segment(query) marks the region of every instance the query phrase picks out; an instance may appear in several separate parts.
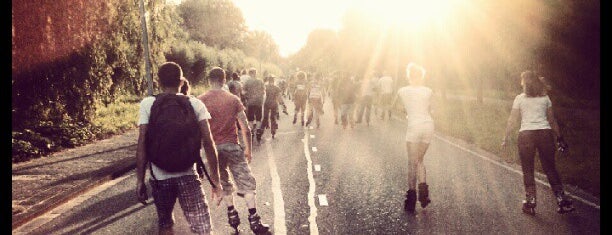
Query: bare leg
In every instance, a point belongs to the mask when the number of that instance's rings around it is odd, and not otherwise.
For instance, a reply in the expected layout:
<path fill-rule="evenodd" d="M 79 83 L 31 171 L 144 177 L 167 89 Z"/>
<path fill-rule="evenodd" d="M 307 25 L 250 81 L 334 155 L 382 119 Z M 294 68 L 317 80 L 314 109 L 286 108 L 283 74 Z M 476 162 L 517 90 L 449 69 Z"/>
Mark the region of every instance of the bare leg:
<path fill-rule="evenodd" d="M 422 143 L 422 142 L 418 144 L 417 166 L 417 174 L 418 182 L 421 183 L 426 183 L 426 171 L 424 163 L 424 156 L 429 146 L 429 143 Z"/>
<path fill-rule="evenodd" d="M 407 149 L 409 161 L 408 178 L 408 183 L 409 189 L 413 189 L 414 190 L 416 189 L 417 177 L 417 166 L 419 150 L 419 145 L 420 144 L 416 143 L 407 142 Z"/>

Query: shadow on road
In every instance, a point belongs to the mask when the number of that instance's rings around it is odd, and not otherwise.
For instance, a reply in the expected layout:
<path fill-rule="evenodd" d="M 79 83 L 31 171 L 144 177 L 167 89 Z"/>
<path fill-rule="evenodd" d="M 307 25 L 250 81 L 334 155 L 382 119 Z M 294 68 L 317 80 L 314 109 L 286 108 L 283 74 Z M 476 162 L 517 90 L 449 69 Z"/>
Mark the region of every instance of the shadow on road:
<path fill-rule="evenodd" d="M 140 204 L 137 200 L 135 190 L 130 190 L 120 194 L 116 195 L 97 202 L 89 206 L 78 211 L 72 212 L 70 216 L 57 222 L 50 222 L 55 223 L 54 226 L 45 226 L 47 229 L 33 231 L 33 234 L 90 234 L 141 210 L 154 205 L 150 204 L 146 206 Z"/>

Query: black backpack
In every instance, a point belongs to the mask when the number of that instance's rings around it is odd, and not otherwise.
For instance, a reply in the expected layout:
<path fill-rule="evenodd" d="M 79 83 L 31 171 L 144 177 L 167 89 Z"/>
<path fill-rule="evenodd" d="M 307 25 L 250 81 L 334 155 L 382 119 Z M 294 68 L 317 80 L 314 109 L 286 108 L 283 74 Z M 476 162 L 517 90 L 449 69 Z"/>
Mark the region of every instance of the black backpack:
<path fill-rule="evenodd" d="M 158 167 L 169 172 L 180 172 L 188 169 L 196 163 L 198 172 L 201 176 L 203 171 L 206 176 L 210 184 L 215 187 L 211 180 L 209 175 L 200 156 L 200 149 L 202 145 L 202 136 L 196 115 L 188 96 L 172 94 L 158 94 L 152 106 L 149 121 L 147 128 L 146 143 L 146 152 L 147 160 L 153 163 Z M 151 176 L 155 179 L 153 173 L 151 167 Z"/>
<path fill-rule="evenodd" d="M 178 172 L 183 171 L 193 166 L 200 157 L 201 135 L 197 119 L 187 96 L 172 94 L 158 94 L 152 106 L 147 130 L 146 141 L 146 147 L 147 160 L 153 163 L 160 168 L 169 172 Z"/>

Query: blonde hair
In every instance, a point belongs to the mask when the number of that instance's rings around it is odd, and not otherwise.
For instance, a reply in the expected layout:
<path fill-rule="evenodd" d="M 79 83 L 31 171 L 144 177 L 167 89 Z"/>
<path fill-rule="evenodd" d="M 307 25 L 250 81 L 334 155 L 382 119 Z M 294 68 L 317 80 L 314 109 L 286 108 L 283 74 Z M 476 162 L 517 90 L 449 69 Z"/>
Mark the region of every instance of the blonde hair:
<path fill-rule="evenodd" d="M 406 73 L 409 79 L 410 78 L 418 78 L 415 76 L 419 76 L 419 78 L 424 78 L 426 73 L 426 70 L 421 66 L 411 62 L 411 63 L 408 64 L 406 69 Z M 414 76 L 416 77 L 413 77 Z"/>

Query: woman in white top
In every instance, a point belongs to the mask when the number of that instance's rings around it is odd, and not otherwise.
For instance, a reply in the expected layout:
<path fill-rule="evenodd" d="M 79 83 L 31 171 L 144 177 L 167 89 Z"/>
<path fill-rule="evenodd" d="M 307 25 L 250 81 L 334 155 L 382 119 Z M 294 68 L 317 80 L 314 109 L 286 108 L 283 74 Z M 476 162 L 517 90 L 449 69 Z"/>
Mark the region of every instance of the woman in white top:
<path fill-rule="evenodd" d="M 533 71 L 524 71 L 521 75 L 521 84 L 523 88 L 523 93 L 516 96 L 512 108 L 507 124 L 505 135 L 503 139 L 502 146 L 506 146 L 507 139 L 516 123 L 520 120 L 520 128 L 517 142 L 522 167 L 524 184 L 526 193 L 526 198 L 523 202 L 523 212 L 531 215 L 535 214 L 536 198 L 536 190 L 534 176 L 534 161 L 536 150 L 538 151 L 538 155 L 543 169 L 546 174 L 559 206 L 558 213 L 564 213 L 573 211 L 572 202 L 565 194 L 561 181 L 555 166 L 555 135 L 559 146 L 566 146 L 561 136 L 558 125 L 553 114 L 551 101 L 545 92 L 545 86 Z"/>
<path fill-rule="evenodd" d="M 431 108 L 432 90 L 424 85 L 425 73 L 425 69 L 418 65 L 412 63 L 407 66 L 406 72 L 411 84 L 398 90 L 391 107 L 394 107 L 399 97 L 405 108 L 407 123 L 406 143 L 409 161 L 408 184 L 409 190 L 407 191 L 405 203 L 405 210 L 414 214 L 417 195 L 417 177 L 419 182 L 418 187 L 418 199 L 423 209 L 432 201 L 429 199 L 428 186 L 426 183 L 426 172 L 423 160 L 434 132 L 434 123 L 431 114 Z"/>

